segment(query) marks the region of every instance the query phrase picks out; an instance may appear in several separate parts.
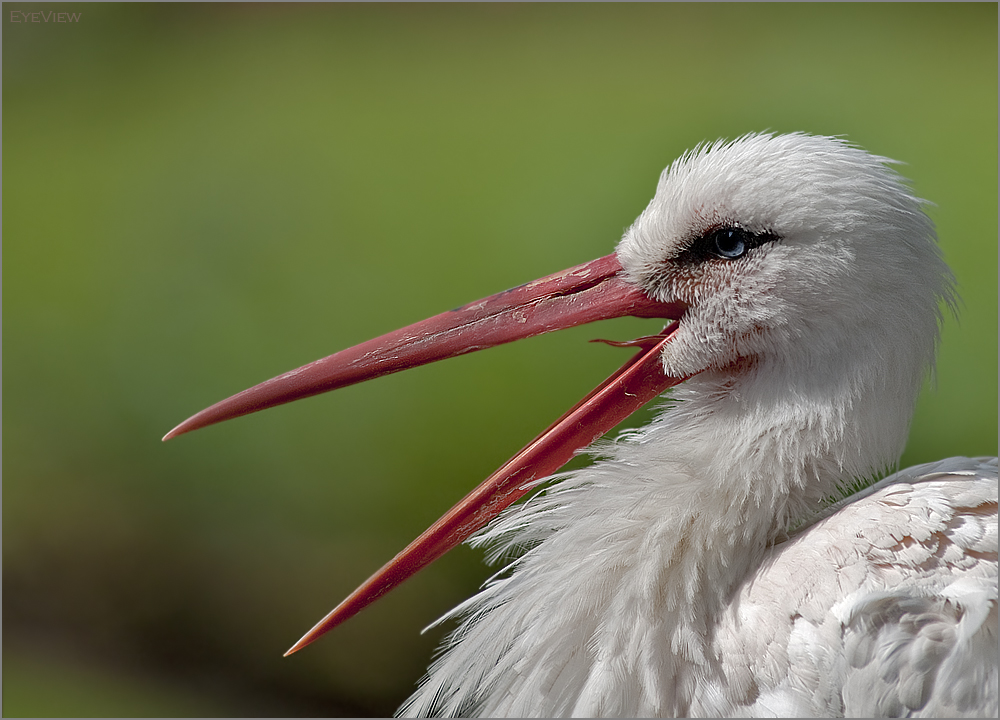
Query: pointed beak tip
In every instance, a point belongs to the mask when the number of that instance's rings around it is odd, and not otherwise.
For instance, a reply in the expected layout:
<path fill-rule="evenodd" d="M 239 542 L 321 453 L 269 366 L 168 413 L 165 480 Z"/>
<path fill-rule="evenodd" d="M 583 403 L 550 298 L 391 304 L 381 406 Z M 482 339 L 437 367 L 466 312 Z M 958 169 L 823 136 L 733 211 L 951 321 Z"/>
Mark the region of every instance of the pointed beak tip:
<path fill-rule="evenodd" d="M 187 423 L 185 421 L 175 427 L 162 437 L 161 441 L 166 442 L 172 439 L 188 432 L 188 428 L 184 427 Z"/>
<path fill-rule="evenodd" d="M 227 401 L 223 401 L 186 419 L 180 423 L 163 436 L 162 441 L 165 442 L 180 436 L 216 423 L 229 417 L 237 417 L 236 413 L 230 416 L 223 415 L 219 417 L 216 409 L 219 405 L 223 405 Z"/>
<path fill-rule="evenodd" d="M 288 657 L 298 652 L 308 645 L 312 643 L 314 637 L 312 637 L 312 631 L 301 638 L 290 648 L 283 654 L 283 657 Z"/>

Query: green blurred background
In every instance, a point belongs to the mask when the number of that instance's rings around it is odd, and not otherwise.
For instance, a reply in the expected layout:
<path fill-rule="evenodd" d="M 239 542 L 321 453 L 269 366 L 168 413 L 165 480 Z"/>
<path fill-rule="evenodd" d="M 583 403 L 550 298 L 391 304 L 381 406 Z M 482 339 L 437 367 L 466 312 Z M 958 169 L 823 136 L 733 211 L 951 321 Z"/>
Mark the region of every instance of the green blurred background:
<path fill-rule="evenodd" d="M 462 548 L 316 645 L 286 660 L 280 654 L 364 578 L 622 361 L 622 350 L 585 343 L 591 337 L 629 338 L 652 327 L 635 319 L 582 328 L 426 367 L 161 443 L 160 436 L 189 414 L 267 377 L 464 302 L 607 253 L 650 198 L 661 168 L 700 141 L 765 129 L 840 134 L 876 153 L 902 160 L 918 194 L 927 198 L 963 298 L 960 320 L 945 323 L 936 387 L 922 396 L 904 464 L 958 454 L 997 454 L 997 5 L 78 5 L 3 4 L 4 211 L 3 712 L 7 715 L 388 715 L 415 685 L 442 632 L 418 632 L 489 576 L 478 552 Z M 77 23 L 13 23 L 11 11 L 80 12 Z"/>

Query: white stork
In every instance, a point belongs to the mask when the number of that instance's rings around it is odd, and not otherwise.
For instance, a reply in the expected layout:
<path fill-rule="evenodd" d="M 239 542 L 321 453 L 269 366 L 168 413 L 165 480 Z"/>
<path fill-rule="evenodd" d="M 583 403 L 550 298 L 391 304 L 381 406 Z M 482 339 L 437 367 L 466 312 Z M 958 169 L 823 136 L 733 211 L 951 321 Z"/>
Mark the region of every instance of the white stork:
<path fill-rule="evenodd" d="M 408 367 L 558 328 L 625 314 L 670 319 L 662 334 L 632 342 L 640 350 L 634 358 L 485 482 L 316 626 L 291 652 L 303 646 L 484 526 L 471 542 L 490 547 L 490 558 L 517 557 L 479 593 L 449 614 L 462 620 L 402 712 L 415 715 L 557 716 L 997 716 L 997 459 L 954 458 L 908 469 L 873 482 L 898 463 L 921 382 L 933 363 L 942 305 L 952 302 L 952 278 L 938 251 L 933 225 L 888 162 L 834 137 L 756 134 L 697 148 L 662 173 L 654 198 L 621 240 L 615 254 L 424 321 L 278 377 L 205 410 L 171 431 L 170 437 L 214 422 Z M 548 479 L 566 460 L 640 406 L 681 380 L 654 423 L 593 448 L 595 464 Z M 545 479 L 552 483 L 521 506 L 505 507 Z"/>

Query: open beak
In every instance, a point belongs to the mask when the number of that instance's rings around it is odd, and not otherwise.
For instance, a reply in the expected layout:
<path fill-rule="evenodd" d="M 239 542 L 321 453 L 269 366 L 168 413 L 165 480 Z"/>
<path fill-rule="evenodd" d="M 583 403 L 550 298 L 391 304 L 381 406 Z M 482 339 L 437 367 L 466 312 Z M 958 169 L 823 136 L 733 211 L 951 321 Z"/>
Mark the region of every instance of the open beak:
<path fill-rule="evenodd" d="M 259 384 L 197 413 L 170 431 L 163 440 L 228 419 L 420 365 L 539 334 L 604 319 L 626 316 L 680 320 L 686 308 L 683 304 L 657 302 L 621 277 L 621 265 L 613 254 L 449 311 L 329 356 Z M 515 455 L 329 613 L 285 654 L 294 653 L 357 612 L 469 537 L 534 487 L 537 481 L 553 473 L 585 447 L 663 391 L 685 379 L 664 376 L 659 353 L 678 325 L 674 321 L 657 335 L 619 344 L 641 348 L 635 356 Z"/>

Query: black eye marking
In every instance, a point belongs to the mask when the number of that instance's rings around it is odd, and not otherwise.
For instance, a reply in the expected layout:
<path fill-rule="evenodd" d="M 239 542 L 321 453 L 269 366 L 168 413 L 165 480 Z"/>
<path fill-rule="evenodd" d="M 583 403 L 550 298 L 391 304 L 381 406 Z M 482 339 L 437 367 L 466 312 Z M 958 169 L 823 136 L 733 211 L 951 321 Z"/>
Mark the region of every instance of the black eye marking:
<path fill-rule="evenodd" d="M 683 252 L 676 260 L 700 262 L 712 259 L 735 260 L 744 256 L 752 249 L 769 242 L 774 242 L 778 240 L 778 236 L 771 232 L 754 233 L 737 226 L 725 226 L 712 229 L 695 240 L 688 249 Z"/>

